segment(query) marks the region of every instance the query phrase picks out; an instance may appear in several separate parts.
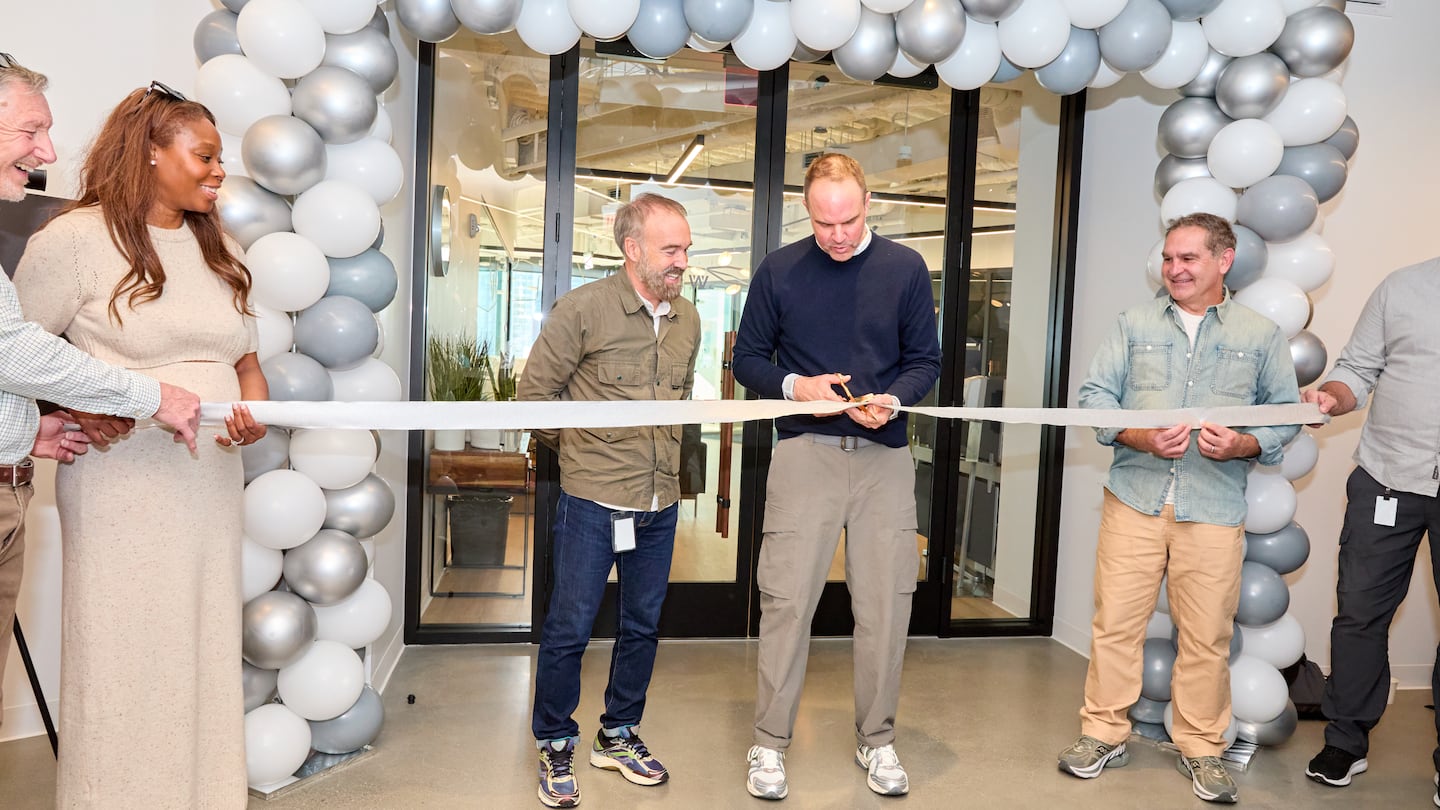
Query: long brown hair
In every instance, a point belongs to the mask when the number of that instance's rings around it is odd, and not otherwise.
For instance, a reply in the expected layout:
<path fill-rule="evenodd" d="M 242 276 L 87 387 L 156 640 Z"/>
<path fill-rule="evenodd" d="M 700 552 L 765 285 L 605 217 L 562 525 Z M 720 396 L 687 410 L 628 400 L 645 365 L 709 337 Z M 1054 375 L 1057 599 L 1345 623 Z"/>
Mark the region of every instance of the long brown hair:
<path fill-rule="evenodd" d="M 118 304 L 123 296 L 129 309 L 160 297 L 167 277 L 147 229 L 147 217 L 156 197 L 156 181 L 150 158 L 152 147 L 168 147 L 182 128 L 200 119 L 215 123 L 214 115 L 203 105 L 141 88 L 130 93 L 109 115 L 80 169 L 80 198 L 62 208 L 61 214 L 81 208 L 99 206 L 115 247 L 130 264 L 130 270 L 113 289 L 108 310 L 117 323 L 123 323 Z M 234 307 L 241 313 L 252 314 L 247 301 L 252 279 L 244 264 L 226 248 L 217 207 L 206 213 L 183 211 L 184 220 L 196 237 L 207 266 L 233 290 Z"/>

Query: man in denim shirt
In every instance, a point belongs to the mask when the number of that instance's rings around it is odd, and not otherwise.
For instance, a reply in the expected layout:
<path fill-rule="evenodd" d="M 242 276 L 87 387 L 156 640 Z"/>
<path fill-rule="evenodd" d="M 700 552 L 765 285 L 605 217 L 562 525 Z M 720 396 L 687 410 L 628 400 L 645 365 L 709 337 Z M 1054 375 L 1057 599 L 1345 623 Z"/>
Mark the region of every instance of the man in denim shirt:
<path fill-rule="evenodd" d="M 1114 448 L 1098 540 L 1091 656 L 1081 714 L 1082 736 L 1059 756 L 1060 770 L 1087 779 L 1128 762 L 1124 744 L 1132 728 L 1126 712 L 1140 698 L 1145 630 L 1167 573 L 1170 611 L 1180 635 L 1173 674 L 1174 741 L 1181 752 L 1177 768 L 1191 779 L 1195 794 L 1210 802 L 1236 802 L 1237 790 L 1218 757 L 1228 745 L 1222 737 L 1230 720 L 1229 647 L 1238 601 L 1246 510 L 1245 487 L 1250 458 L 1271 466 L 1281 461 L 1283 447 L 1298 431 L 1298 426 L 1233 429 L 1208 423 L 1195 431 L 1183 424 L 1164 429 L 1100 429 L 1097 440 Z M 1287 340 L 1273 322 L 1231 300 L 1223 281 L 1233 261 L 1235 237 L 1227 221 L 1210 214 L 1192 214 L 1173 221 L 1166 233 L 1163 275 L 1168 295 L 1120 314 L 1116 328 L 1097 353 L 1078 399 L 1083 408 L 1160 409 L 1294 403 L 1300 398 Z"/>

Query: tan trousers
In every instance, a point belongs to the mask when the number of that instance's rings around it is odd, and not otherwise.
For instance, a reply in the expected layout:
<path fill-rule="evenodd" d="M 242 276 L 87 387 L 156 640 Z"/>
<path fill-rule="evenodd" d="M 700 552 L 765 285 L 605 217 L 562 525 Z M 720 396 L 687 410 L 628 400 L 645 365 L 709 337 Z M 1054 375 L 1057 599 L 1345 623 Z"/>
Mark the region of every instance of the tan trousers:
<path fill-rule="evenodd" d="M 1161 578 L 1168 573 L 1169 612 L 1180 634 L 1172 678 L 1174 743 L 1186 757 L 1217 756 L 1227 747 L 1222 736 L 1230 721 L 1229 645 L 1238 602 L 1240 572 L 1243 559 L 1243 528 L 1174 521 L 1172 507 L 1167 505 L 1159 516 L 1147 516 L 1122 503 L 1106 490 L 1099 535 L 1094 586 L 1095 600 L 1091 653 L 1081 717 L 1082 733 L 1112 745 L 1125 741 L 1132 729 L 1127 710 L 1140 697 L 1145 629 L 1157 603 Z"/>
<path fill-rule="evenodd" d="M 858 741 L 874 747 L 892 743 L 907 632 L 918 567 L 913 461 L 908 449 L 873 445 L 850 451 L 813 441 L 808 434 L 781 441 L 775 449 L 768 477 L 763 537 L 757 572 L 761 601 L 755 743 L 785 751 L 792 737 L 805 676 L 811 625 L 842 528 L 846 537 L 845 571 L 855 623 L 853 640 L 855 724 Z"/>
<path fill-rule="evenodd" d="M 3 677 L 13 634 L 13 623 L 23 570 L 25 510 L 33 493 L 32 485 L 28 484 L 18 487 L 0 486 L 0 689 L 3 689 Z M 3 722 L 4 692 L 0 690 L 0 722 Z"/>

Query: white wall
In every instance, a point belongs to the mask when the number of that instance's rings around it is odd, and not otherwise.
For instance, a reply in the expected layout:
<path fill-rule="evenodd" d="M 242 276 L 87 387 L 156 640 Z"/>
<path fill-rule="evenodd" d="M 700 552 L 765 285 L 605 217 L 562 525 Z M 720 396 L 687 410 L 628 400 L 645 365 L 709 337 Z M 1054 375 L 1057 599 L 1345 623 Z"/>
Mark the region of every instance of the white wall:
<path fill-rule="evenodd" d="M 1440 254 L 1440 230 L 1435 227 L 1434 189 L 1440 184 L 1440 164 L 1430 151 L 1432 133 L 1440 127 L 1440 111 L 1431 103 L 1440 89 L 1440 50 L 1434 47 L 1433 32 L 1440 29 L 1440 5 L 1429 0 L 1396 0 L 1391 17 L 1352 15 L 1358 37 L 1343 83 L 1362 138 L 1345 191 L 1322 208 L 1323 235 L 1335 251 L 1338 267 L 1332 280 L 1313 294 L 1316 312 L 1310 329 L 1326 343 L 1332 361 L 1346 341 L 1361 307 L 1380 278 L 1399 267 Z M 1158 205 L 1151 190 L 1154 167 L 1160 155 L 1154 137 L 1159 116 L 1175 95 L 1147 89 L 1139 79 L 1127 79 L 1115 88 L 1091 93 L 1086 129 L 1071 378 L 1071 402 L 1114 312 L 1150 297 L 1144 278 L 1145 253 L 1159 236 Z M 1307 654 L 1323 666 L 1329 663 L 1329 626 L 1334 610 L 1335 558 L 1344 505 L 1344 489 L 1364 412 L 1344 417 L 1316 433 L 1322 452 L 1315 472 L 1298 482 L 1298 518 L 1313 542 L 1309 562 L 1291 576 L 1291 610 L 1307 632 Z M 1082 652 L 1088 651 L 1094 553 L 1102 487 L 1110 453 L 1094 443 L 1092 431 L 1069 431 L 1054 637 Z M 1393 628 L 1390 654 L 1394 675 L 1409 687 L 1428 687 L 1437 635 L 1436 599 L 1427 551 L 1421 551 L 1409 597 Z"/>
<path fill-rule="evenodd" d="M 88 0 L 53 0 L 43 3 L 0 0 L 0 18 L 9 22 L 12 38 L 3 47 L 26 65 L 47 74 L 52 82 L 47 97 L 56 121 L 52 133 L 60 160 L 50 168 L 49 193 L 73 197 L 83 151 L 108 113 L 128 91 L 157 79 L 191 96 L 198 66 L 191 45 L 196 22 L 220 4 L 205 0 L 155 0 L 115 3 Z M 52 711 L 57 709 L 59 667 L 60 545 L 53 486 L 53 463 L 41 462 L 27 522 L 26 570 L 18 611 Z M 371 663 L 373 683 L 382 689 L 403 649 L 405 433 L 385 433 L 376 472 L 399 489 L 396 517 L 376 539 L 374 575 L 390 594 L 394 608 L 387 632 L 372 646 Z M 408 374 L 409 286 L 412 228 L 412 183 L 408 180 L 400 195 L 383 209 L 386 236 L 383 251 L 393 260 L 402 279 L 396 301 L 380 315 L 387 342 L 382 357 L 405 380 Z M 391 13 L 392 40 L 401 52 L 402 74 L 383 99 L 394 124 L 394 144 L 409 168 L 414 138 L 415 44 L 404 45 Z M 12 649 L 4 679 L 5 723 L 0 728 L 0 741 L 44 732 L 19 655 Z M 238 168 L 238 139 L 226 139 L 231 170 Z"/>

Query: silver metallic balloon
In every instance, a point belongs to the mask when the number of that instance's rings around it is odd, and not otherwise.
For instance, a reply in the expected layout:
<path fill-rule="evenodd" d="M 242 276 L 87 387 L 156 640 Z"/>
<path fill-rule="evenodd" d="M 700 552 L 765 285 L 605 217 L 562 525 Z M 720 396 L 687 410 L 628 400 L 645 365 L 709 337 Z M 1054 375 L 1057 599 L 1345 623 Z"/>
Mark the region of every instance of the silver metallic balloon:
<path fill-rule="evenodd" d="M 327 34 L 322 66 L 332 66 L 346 69 L 364 78 L 374 94 L 382 93 L 392 84 L 398 72 L 398 56 L 387 35 L 375 29 L 366 27 L 354 33 L 341 35 Z"/>
<path fill-rule="evenodd" d="M 993 23 L 1008 16 L 1019 7 L 1021 0 L 959 0 L 967 15 L 978 22 Z"/>
<path fill-rule="evenodd" d="M 314 604 L 321 605 L 335 604 L 354 593 L 366 577 L 369 562 L 364 549 L 356 539 L 340 530 L 323 529 L 308 541 L 285 552 L 283 572 L 285 580 L 295 594 Z"/>
<path fill-rule="evenodd" d="M 896 34 L 895 15 L 878 13 L 866 7 L 862 7 L 859 26 L 849 40 L 831 53 L 836 65 L 846 76 L 859 81 L 873 81 L 885 75 L 893 63 L 899 50 Z"/>
<path fill-rule="evenodd" d="M 242 615 L 242 652 L 244 660 L 261 669 L 277 670 L 299 659 L 308 650 L 316 638 L 317 620 L 314 610 L 310 604 L 296 594 L 280 591 L 271 591 L 261 594 L 245 604 Z"/>
<path fill-rule="evenodd" d="M 451 0 L 453 12 L 463 26 L 476 33 L 488 35 L 500 34 L 513 29 L 519 17 L 523 0 Z"/>
<path fill-rule="evenodd" d="M 1224 69 L 1217 82 L 1214 96 L 1219 108 L 1232 118 L 1260 118 L 1274 110 L 1284 96 L 1289 86 L 1290 76 L 1285 64 L 1280 58 L 1270 53 L 1264 52 L 1235 59 Z"/>
<path fill-rule="evenodd" d="M 792 60 L 807 63 L 813 63 L 825 57 L 828 52 L 821 52 L 813 51 L 797 40 L 797 44 L 795 50 L 792 55 Z"/>
<path fill-rule="evenodd" d="M 954 54 L 964 36 L 966 25 L 966 16 L 960 5 L 952 0 L 916 0 L 894 16 L 895 35 L 901 49 L 913 59 L 923 64 L 931 64 L 943 61 Z"/>
<path fill-rule="evenodd" d="M 407 31 L 422 40 L 438 43 L 448 39 L 458 32 L 461 26 L 460 22 L 453 11 L 450 0 L 395 0 L 395 8 L 400 22 Z"/>
<path fill-rule="evenodd" d="M 1160 144 L 1165 151 L 1182 158 L 1198 158 L 1207 156 L 1210 144 L 1218 132 L 1232 121 L 1218 106 L 1213 99 L 1202 97 L 1187 97 L 1179 100 L 1170 105 L 1161 116 L 1158 127 Z"/>
<path fill-rule="evenodd" d="M 1247 626 L 1261 626 L 1278 620 L 1288 610 L 1290 595 L 1286 583 L 1275 570 L 1258 562 L 1249 561 L 1242 563 L 1239 604 L 1236 616 L 1238 622 Z"/>
<path fill-rule="evenodd" d="M 354 705 L 339 716 L 325 721 L 309 721 L 311 732 L 311 747 L 323 754 L 341 754 L 356 751 L 371 743 L 378 735 L 383 725 L 384 717 L 383 701 L 373 687 L 367 685 Z"/>
<path fill-rule="evenodd" d="M 358 484 L 344 489 L 324 491 L 327 507 L 323 528 L 340 530 L 360 539 L 371 537 L 383 530 L 393 517 L 396 505 L 395 494 L 391 487 L 380 477 L 372 473 Z"/>
<path fill-rule="evenodd" d="M 1182 158 L 1175 155 L 1166 155 L 1157 165 L 1154 181 L 1154 189 L 1157 197 L 1163 200 L 1164 196 L 1176 184 L 1187 179 L 1210 176 L 1207 158 Z"/>
<path fill-rule="evenodd" d="M 638 16 L 627 33 L 628 40 L 635 49 L 652 58 L 665 58 L 676 53 L 684 47 L 691 32 L 685 18 L 683 0 L 641 0 Z"/>
<path fill-rule="evenodd" d="M 369 23 L 366 24 L 366 28 L 379 31 L 388 37 L 390 33 L 390 28 L 388 20 L 382 8 L 377 8 Z"/>
<path fill-rule="evenodd" d="M 1265 241 L 1251 229 L 1242 225 L 1232 225 L 1236 240 L 1235 257 L 1230 270 L 1225 274 L 1225 284 L 1231 291 L 1237 291 L 1247 286 L 1261 276 L 1268 262 L 1268 247 Z"/>
<path fill-rule="evenodd" d="M 1163 56 L 1169 44 L 1173 27 L 1170 14 L 1159 0 L 1129 0 L 1124 9 L 1111 21 L 1098 29 L 1100 50 L 1107 64 L 1119 72 L 1139 71 L 1151 67 Z"/>
<path fill-rule="evenodd" d="M 1128 715 L 1133 721 L 1141 723 L 1162 724 L 1166 702 L 1153 701 L 1142 695 L 1128 711 Z"/>
<path fill-rule="evenodd" d="M 398 278 L 393 262 L 377 249 L 371 248 L 353 257 L 328 259 L 330 270 L 330 283 L 325 296 L 339 295 L 348 296 L 362 302 L 373 312 L 379 312 L 393 301 L 398 287 Z"/>
<path fill-rule="evenodd" d="M 728 43 L 742 32 L 753 14 L 755 0 L 683 0 L 683 10 L 689 27 L 697 36 L 712 42 Z"/>
<path fill-rule="evenodd" d="M 1238 222 L 1250 228 L 1268 242 L 1286 241 L 1298 236 L 1312 225 L 1318 213 L 1318 199 L 1314 190 L 1302 179 L 1286 175 L 1276 175 L 1264 179 L 1244 191 L 1239 200 L 1237 212 Z"/>
<path fill-rule="evenodd" d="M 270 400 L 285 401 L 327 401 L 333 398 L 333 384 L 327 371 L 319 362 L 305 355 L 291 352 L 277 355 L 261 362 L 261 367 L 269 387 Z"/>
<path fill-rule="evenodd" d="M 310 124 L 327 144 L 342 144 L 356 141 L 368 134 L 375 121 L 378 105 L 375 94 L 366 78 L 340 67 L 322 66 L 300 79 L 292 91 L 292 106 L 294 116 Z"/>
<path fill-rule="evenodd" d="M 1205 96 L 1214 97 L 1218 78 L 1234 58 L 1211 49 L 1208 54 L 1207 59 L 1199 74 L 1194 80 L 1178 88 L 1183 96 Z"/>
<path fill-rule="evenodd" d="M 1337 148 L 1347 161 L 1353 157 L 1358 147 L 1359 137 L 1358 127 L 1352 117 L 1347 116 L 1337 132 L 1322 142 Z"/>
<path fill-rule="evenodd" d="M 313 358 L 328 369 L 342 370 L 354 366 L 372 355 L 379 342 L 379 327 L 371 310 L 359 300 L 342 295 L 324 297 L 296 315 L 294 330 L 295 349 Z"/>
<path fill-rule="evenodd" d="M 276 695 L 277 688 L 278 670 L 262 669 L 254 666 L 248 662 L 242 660 L 242 680 L 244 700 L 244 711 L 248 712 L 273 700 Z"/>
<path fill-rule="evenodd" d="M 1246 532 L 1246 559 L 1266 565 L 1280 574 L 1287 574 L 1299 569 L 1307 559 L 1310 551 L 1310 543 L 1307 532 L 1297 523 L 1292 521 L 1285 527 L 1276 532 L 1268 534 L 1254 534 Z M 1297 337 L 1311 333 L 1302 331 Z M 1291 343 L 1293 352 L 1294 339 Z"/>
<path fill-rule="evenodd" d="M 1284 28 L 1270 49 L 1288 65 L 1291 72 L 1300 77 L 1318 77 L 1334 69 L 1348 58 L 1354 43 L 1354 26 L 1342 11 L 1321 7 L 1312 7 L 1297 11 L 1287 17 Z"/>
<path fill-rule="evenodd" d="M 1295 176 L 1305 180 L 1314 190 L 1320 203 L 1327 202 L 1338 194 L 1345 184 L 1348 173 L 1348 167 L 1344 155 L 1337 148 L 1326 143 L 1285 148 L 1281 162 L 1274 174 Z"/>
<path fill-rule="evenodd" d="M 203 63 L 216 56 L 227 54 L 243 54 L 238 38 L 236 27 L 238 15 L 226 9 L 216 9 L 208 14 L 198 23 L 193 36 L 193 46 L 198 60 Z"/>
<path fill-rule="evenodd" d="M 1143 643 L 1142 695 L 1151 700 L 1162 703 L 1170 700 L 1172 695 L 1171 684 L 1173 667 L 1176 655 L 1176 649 L 1170 639 L 1158 638 L 1147 638 Z"/>
<path fill-rule="evenodd" d="M 1320 0 L 1316 4 L 1317 7 L 1321 7 L 1330 8 L 1337 11 L 1344 12 L 1346 9 L 1346 0 Z"/>
<path fill-rule="evenodd" d="M 221 0 L 222 5 L 232 12 L 238 14 L 241 9 L 245 6 L 248 0 Z"/>
<path fill-rule="evenodd" d="M 288 460 L 290 432 L 284 429 L 272 426 L 268 428 L 264 437 L 253 443 L 240 447 L 244 469 L 244 482 L 248 484 L 264 473 L 286 467 Z"/>
<path fill-rule="evenodd" d="M 250 178 L 242 175 L 228 175 L 224 181 L 218 193 L 217 206 L 225 230 L 240 243 L 242 249 L 248 249 L 253 242 L 266 234 L 292 230 L 290 205 L 282 197 L 262 187 Z"/>
<path fill-rule="evenodd" d="M 1085 89 L 1095 77 L 1100 67 L 1101 53 L 1098 36 L 1094 30 L 1072 27 L 1070 36 L 1064 49 L 1056 59 L 1036 71 L 1036 78 L 1042 87 L 1057 95 L 1070 95 Z"/>
<path fill-rule="evenodd" d="M 1297 384 L 1302 387 L 1312 384 L 1324 374 L 1328 361 L 1328 354 L 1323 341 L 1308 330 L 1302 330 L 1289 341 L 1290 350 L 1297 377 Z"/>
<path fill-rule="evenodd" d="M 281 195 L 298 195 L 323 180 L 327 165 L 325 146 L 319 134 L 307 123 L 290 115 L 272 115 L 260 119 L 250 126 L 242 140 L 242 159 L 253 180 L 269 190 Z M 287 222 L 284 230 L 290 230 L 287 213 Z"/>
<path fill-rule="evenodd" d="M 1258 745 L 1273 746 L 1282 744 L 1290 739 L 1298 728 L 1298 711 L 1293 701 L 1287 701 L 1286 707 L 1278 717 L 1263 723 L 1256 723 L 1234 718 L 1238 738 Z"/>
<path fill-rule="evenodd" d="M 1161 0 L 1171 17 L 1177 21 L 1192 21 L 1197 20 L 1211 12 L 1220 5 L 1221 0 Z"/>
<path fill-rule="evenodd" d="M 991 82 L 999 84 L 1011 81 L 1023 75 L 1025 71 L 1012 63 L 1002 54 L 999 66 Z"/>

